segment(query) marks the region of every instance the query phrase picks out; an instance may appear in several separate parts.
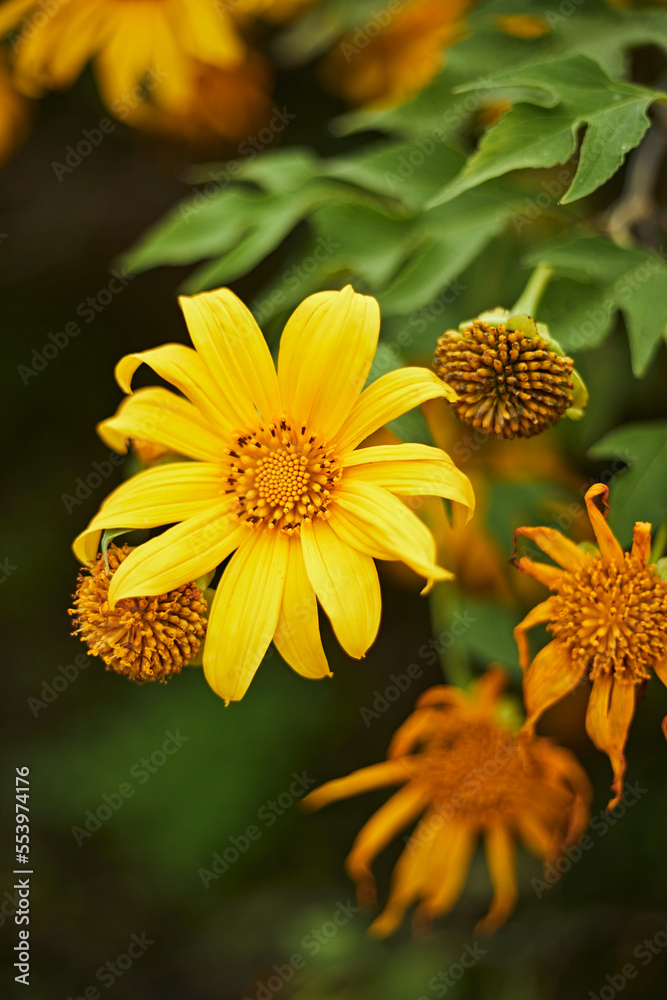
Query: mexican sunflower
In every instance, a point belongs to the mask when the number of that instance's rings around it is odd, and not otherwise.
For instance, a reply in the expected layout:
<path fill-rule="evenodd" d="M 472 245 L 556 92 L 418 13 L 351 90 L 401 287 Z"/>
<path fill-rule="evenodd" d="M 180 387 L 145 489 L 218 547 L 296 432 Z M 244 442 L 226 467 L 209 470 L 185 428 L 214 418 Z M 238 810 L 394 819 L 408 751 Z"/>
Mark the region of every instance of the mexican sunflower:
<path fill-rule="evenodd" d="M 599 497 L 606 512 L 608 488 L 599 482 L 586 491 L 585 502 L 599 549 L 592 555 L 550 527 L 520 527 L 516 533 L 534 541 L 558 566 L 543 564 L 522 556 L 516 566 L 556 592 L 534 608 L 514 630 L 524 674 L 523 689 L 527 714 L 526 727 L 530 733 L 543 712 L 588 678 L 592 683 L 586 718 L 586 731 L 596 747 L 609 756 L 613 771 L 612 798 L 607 809 L 613 808 L 621 799 L 626 765 L 624 750 L 637 696 L 654 672 L 667 685 L 667 583 L 662 581 L 649 561 L 651 542 L 651 525 L 642 521 L 635 524 L 632 551 L 624 553 L 596 502 Z M 526 631 L 543 622 L 554 637 L 531 661 Z M 667 738 L 667 716 L 662 723 Z"/>
<path fill-rule="evenodd" d="M 116 369 L 117 382 L 129 394 L 133 373 L 143 362 L 182 392 L 187 399 L 162 388 L 147 388 L 130 395 L 99 431 L 106 442 L 123 451 L 131 438 L 163 446 L 192 460 L 147 468 L 114 491 L 73 546 L 77 557 L 86 565 L 95 561 L 101 529 L 172 527 L 136 548 L 116 571 L 107 594 L 111 609 L 121 599 L 167 593 L 210 572 L 232 554 L 211 605 L 203 665 L 209 684 L 227 702 L 242 698 L 272 639 L 288 664 L 306 677 L 317 678 L 330 674 L 320 638 L 316 596 L 330 619 L 341 645 L 353 657 L 362 658 L 378 632 L 382 602 L 374 559 L 402 560 L 430 582 L 453 575 L 436 565 L 433 535 L 396 495 L 435 494 L 474 507 L 469 481 L 438 448 L 410 444 L 357 448 L 377 427 L 427 400 L 452 392 L 426 368 L 406 368 L 383 375 L 362 392 L 377 346 L 380 319 L 378 303 L 348 287 L 339 292 L 322 292 L 308 297 L 292 314 L 281 338 L 277 372 L 264 337 L 249 310 L 227 288 L 179 299 L 196 350 L 174 343 L 122 358 Z"/>
<path fill-rule="evenodd" d="M 591 791 L 587 777 L 572 754 L 543 737 L 525 741 L 498 719 L 502 706 L 499 695 L 507 680 L 504 671 L 492 668 L 467 692 L 452 686 L 433 687 L 419 698 L 415 711 L 395 733 L 386 760 L 321 786 L 303 800 L 313 810 L 339 799 L 391 784 L 403 787 L 376 812 L 360 831 L 346 860 L 346 869 L 356 883 L 360 903 L 375 903 L 376 891 L 371 865 L 381 850 L 404 828 L 421 816 L 394 869 L 389 897 L 385 909 L 371 926 L 371 932 L 381 938 L 395 931 L 412 902 L 420 901 L 413 920 L 415 930 L 430 927 L 432 919 L 451 910 L 463 890 L 478 838 L 483 836 L 494 895 L 490 910 L 477 929 L 491 933 L 505 921 L 516 904 L 515 841 L 518 836 L 529 850 L 547 862 L 558 857 L 563 847 L 579 838 L 588 824 Z"/>
<path fill-rule="evenodd" d="M 136 88 L 146 87 L 159 105 L 174 109 L 182 107 L 189 97 L 196 68 L 194 61 L 225 69 L 233 68 L 244 59 L 245 47 L 230 15 L 207 0 L 69 0 L 65 3 L 55 0 L 46 10 L 35 0 L 6 0 L 0 7 L 0 36 L 10 34 L 17 85 L 30 96 L 40 96 L 45 90 L 66 88 L 73 83 L 91 59 L 106 103 L 118 117 L 126 118 L 141 101 Z"/>

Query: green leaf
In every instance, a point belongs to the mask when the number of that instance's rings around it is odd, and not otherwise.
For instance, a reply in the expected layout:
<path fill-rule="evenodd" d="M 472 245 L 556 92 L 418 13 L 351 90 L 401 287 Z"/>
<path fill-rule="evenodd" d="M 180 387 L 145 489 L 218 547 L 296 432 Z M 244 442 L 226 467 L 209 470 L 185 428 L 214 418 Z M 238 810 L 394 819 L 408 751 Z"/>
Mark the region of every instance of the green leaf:
<path fill-rule="evenodd" d="M 611 329 L 616 309 L 622 310 L 628 330 L 634 374 L 639 378 L 645 373 L 667 330 L 667 265 L 661 253 L 621 247 L 599 238 L 577 237 L 535 249 L 525 257 L 529 264 L 545 263 L 560 271 L 560 280 L 552 281 L 541 303 L 539 318 L 546 323 L 566 350 L 586 350 L 599 344 Z"/>
<path fill-rule="evenodd" d="M 442 204 L 489 179 L 514 170 L 530 167 L 549 167 L 567 161 L 576 150 L 578 129 L 588 124 L 588 131 L 580 152 L 579 165 L 574 180 L 561 202 L 571 201 L 595 190 L 615 173 L 629 149 L 637 145 L 650 123 L 645 110 L 655 99 L 665 96 L 656 91 L 610 79 L 598 64 L 584 56 L 577 55 L 542 62 L 497 74 L 480 82 L 464 85 L 463 90 L 493 89 L 498 97 L 514 101 L 513 106 L 484 136 L 479 147 L 456 179 L 448 184 L 430 204 Z"/>
<path fill-rule="evenodd" d="M 630 543 L 635 521 L 650 521 L 654 527 L 660 527 L 667 518 L 667 421 L 630 423 L 611 431 L 589 449 L 588 454 L 592 458 L 617 460 L 609 470 L 612 474 L 608 518 L 610 525 L 621 542 L 625 547 Z M 619 461 L 629 468 L 623 469 L 617 466 Z"/>

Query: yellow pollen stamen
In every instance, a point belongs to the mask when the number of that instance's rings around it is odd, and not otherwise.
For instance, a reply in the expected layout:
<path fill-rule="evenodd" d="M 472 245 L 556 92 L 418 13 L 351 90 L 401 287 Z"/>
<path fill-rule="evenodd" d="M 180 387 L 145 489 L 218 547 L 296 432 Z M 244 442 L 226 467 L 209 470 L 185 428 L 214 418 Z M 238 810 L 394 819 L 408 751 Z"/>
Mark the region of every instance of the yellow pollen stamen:
<path fill-rule="evenodd" d="M 74 633 L 89 645 L 89 655 L 101 657 L 107 667 L 136 681 L 165 681 L 198 655 L 206 631 L 207 621 L 203 616 L 207 609 L 198 587 L 191 582 L 160 596 L 128 598 L 118 601 L 114 609 L 109 608 L 108 591 L 112 576 L 131 551 L 129 546 L 117 547 L 111 544 L 107 554 L 109 569 L 108 575 L 104 559 L 100 554 L 95 564 L 79 575 L 74 601 L 75 607 L 68 612 L 76 616 Z"/>
<path fill-rule="evenodd" d="M 295 426 L 286 415 L 265 426 L 236 435 L 232 447 L 227 452 L 228 462 L 223 484 L 223 492 L 231 502 L 236 516 L 250 527 L 278 528 L 289 535 L 298 534 L 302 523 L 315 517 L 329 517 L 328 507 L 332 498 L 331 488 L 341 479 L 341 468 L 331 448 L 303 424 Z"/>
<path fill-rule="evenodd" d="M 558 587 L 558 592 L 552 599 L 555 610 L 548 628 L 560 642 L 565 643 L 575 663 L 584 661 L 591 680 L 610 673 L 638 684 L 650 678 L 650 666 L 663 656 L 667 639 L 667 590 L 651 567 L 639 566 L 630 554 L 625 554 L 622 569 L 599 553 L 590 563 L 564 576 Z"/>

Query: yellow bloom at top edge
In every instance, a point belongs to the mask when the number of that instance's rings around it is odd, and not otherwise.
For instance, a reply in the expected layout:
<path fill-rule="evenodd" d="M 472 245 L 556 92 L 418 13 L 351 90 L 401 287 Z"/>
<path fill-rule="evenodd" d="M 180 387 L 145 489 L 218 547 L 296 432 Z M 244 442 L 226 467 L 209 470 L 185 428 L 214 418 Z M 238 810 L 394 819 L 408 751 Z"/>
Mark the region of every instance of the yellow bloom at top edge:
<path fill-rule="evenodd" d="M 626 762 L 624 750 L 638 694 L 654 672 L 667 686 L 667 583 L 660 579 L 649 561 L 651 545 L 651 524 L 636 522 L 631 552 L 624 553 L 596 502 L 599 498 L 606 510 L 608 488 L 600 482 L 588 489 L 585 498 L 588 513 L 600 550 L 591 555 L 551 527 L 520 527 L 515 534 L 529 538 L 559 565 L 552 566 L 521 556 L 516 566 L 556 592 L 530 612 L 514 631 L 524 675 L 523 689 L 527 714 L 526 729 L 531 732 L 542 713 L 588 679 L 592 684 L 586 719 L 586 731 L 596 747 L 609 756 L 613 771 L 612 798 L 607 808 L 612 809 L 622 798 Z M 554 637 L 531 661 L 526 631 L 538 624 L 545 624 Z M 662 725 L 667 738 L 667 716 Z"/>
<path fill-rule="evenodd" d="M 109 606 L 126 597 L 160 595 L 212 571 L 231 554 L 210 611 L 203 667 L 210 685 L 227 702 L 242 698 L 271 641 L 294 670 L 312 679 L 330 674 L 319 633 L 317 599 L 322 605 L 342 646 L 352 657 L 362 658 L 378 633 L 382 599 L 374 559 L 401 560 L 430 582 L 452 577 L 437 565 L 434 536 L 397 496 L 428 494 L 446 497 L 473 510 L 474 498 L 469 481 L 439 448 L 413 444 L 359 448 L 359 444 L 380 426 L 428 399 L 452 396 L 452 391 L 426 368 L 405 368 L 386 374 L 363 390 L 378 343 L 380 318 L 378 302 L 347 287 L 341 291 L 323 292 L 308 297 L 290 317 L 281 339 L 277 372 L 264 337 L 249 310 L 228 288 L 179 299 L 195 349 L 174 343 L 122 358 L 116 369 L 117 382 L 129 394 L 134 371 L 144 362 L 188 398 L 161 388 L 143 388 L 125 398 L 114 417 L 100 424 L 99 433 L 110 446 L 124 452 L 128 439 L 152 443 L 193 460 L 157 466 L 143 471 L 112 492 L 73 547 L 82 563 L 94 562 L 102 529 L 172 527 L 135 549 L 116 571 L 109 590 Z"/>
<path fill-rule="evenodd" d="M 386 907 L 369 929 L 375 936 L 384 937 L 396 930 L 410 905 L 419 902 L 412 921 L 416 931 L 429 928 L 433 919 L 450 911 L 462 893 L 479 836 L 483 837 L 494 896 L 489 913 L 478 925 L 478 931 L 492 932 L 504 922 L 515 907 L 517 897 L 515 843 L 519 837 L 528 849 L 546 862 L 553 862 L 568 844 L 576 842 L 588 825 L 591 788 L 585 773 L 572 754 L 545 738 L 522 739 L 501 721 L 499 695 L 507 680 L 503 670 L 492 668 L 476 682 L 470 694 L 451 686 L 432 687 L 419 698 L 415 710 L 395 734 L 385 760 L 323 785 L 303 800 L 312 809 L 362 792 L 393 785 L 402 786 L 362 827 L 346 860 L 346 869 L 355 882 L 361 904 L 376 902 L 376 888 L 371 866 L 379 852 L 406 827 L 419 820 L 396 864 Z"/>
<path fill-rule="evenodd" d="M 209 0 L 57 0 L 46 9 L 34 0 L 6 0 L 0 7 L 0 36 L 8 36 L 16 83 L 25 94 L 38 97 L 48 90 L 69 87 L 92 58 L 103 99 L 117 117 L 130 120 L 148 93 L 152 103 L 173 110 L 183 108 L 191 94 L 197 62 L 230 70 L 244 61 L 246 49 L 231 16 L 221 3 L 218 8 Z"/>

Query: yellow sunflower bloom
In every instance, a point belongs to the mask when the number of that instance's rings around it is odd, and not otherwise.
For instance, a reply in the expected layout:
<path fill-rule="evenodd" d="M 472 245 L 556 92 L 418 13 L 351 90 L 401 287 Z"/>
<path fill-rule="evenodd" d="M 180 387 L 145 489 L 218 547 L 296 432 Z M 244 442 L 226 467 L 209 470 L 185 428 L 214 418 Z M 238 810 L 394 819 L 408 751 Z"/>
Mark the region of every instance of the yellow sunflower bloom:
<path fill-rule="evenodd" d="M 434 536 L 396 495 L 428 494 L 451 498 L 472 510 L 475 500 L 468 480 L 439 449 L 418 444 L 357 448 L 378 427 L 428 399 L 446 396 L 452 392 L 426 368 L 406 368 L 383 375 L 362 392 L 378 343 L 380 316 L 377 302 L 346 287 L 343 291 L 312 294 L 294 311 L 283 332 L 276 371 L 266 342 L 250 311 L 227 288 L 179 299 L 196 350 L 174 343 L 122 358 L 116 369 L 117 382 L 129 393 L 134 372 L 143 362 L 182 392 L 187 399 L 160 388 L 141 389 L 124 400 L 115 417 L 100 426 L 103 438 L 121 451 L 132 438 L 161 445 L 192 460 L 145 469 L 112 493 L 74 545 L 75 554 L 86 565 L 95 560 L 101 529 L 170 526 L 163 534 L 137 547 L 116 571 L 109 590 L 109 605 L 128 597 L 162 595 L 211 571 L 233 553 L 212 601 L 203 663 L 208 683 L 227 702 L 242 698 L 272 639 L 286 662 L 305 677 L 318 678 L 330 674 L 319 633 L 316 597 L 329 617 L 340 643 L 351 657 L 362 658 L 377 634 L 382 601 L 374 559 L 402 560 L 430 582 L 453 576 L 436 565 Z"/>
<path fill-rule="evenodd" d="M 585 727 L 594 745 L 609 756 L 613 771 L 612 798 L 607 808 L 611 809 L 621 800 L 626 764 L 624 750 L 635 707 L 637 691 L 651 678 L 651 669 L 667 685 L 667 587 L 650 564 L 651 524 L 636 522 L 632 550 L 625 555 L 595 500 L 600 497 L 605 512 L 608 488 L 599 482 L 588 490 L 585 497 L 588 514 L 600 549 L 592 555 L 550 527 L 520 527 L 516 533 L 534 541 L 558 566 L 544 564 L 525 557 L 518 558 L 517 566 L 556 593 L 534 608 L 514 630 L 524 674 L 523 690 L 527 713 L 526 728 L 530 733 L 544 711 L 569 693 L 586 678 L 592 682 Z M 531 660 L 526 632 L 535 625 L 545 623 L 555 638 Z M 667 716 L 662 723 L 667 738 Z"/>
<path fill-rule="evenodd" d="M 395 733 L 386 760 L 326 784 L 305 797 L 304 804 L 313 809 L 362 792 L 390 785 L 404 786 L 377 811 L 360 831 L 346 860 L 346 869 L 356 883 L 360 903 L 375 903 L 376 891 L 371 866 L 378 853 L 405 827 L 421 817 L 395 867 L 387 906 L 370 928 L 372 934 L 383 938 L 397 929 L 410 905 L 421 900 L 413 918 L 416 931 L 430 926 L 432 920 L 453 908 L 463 889 L 479 835 L 483 835 L 494 896 L 489 913 L 478 925 L 478 930 L 492 932 L 506 920 L 516 904 L 515 841 L 518 835 L 530 851 L 547 862 L 556 859 L 563 848 L 580 837 L 588 823 L 591 792 L 587 777 L 572 754 L 543 737 L 525 741 L 497 719 L 501 705 L 499 694 L 507 681 L 504 671 L 491 668 L 474 686 L 470 694 L 449 685 L 432 688 L 419 698 L 415 711 Z"/>
<path fill-rule="evenodd" d="M 471 0 L 412 0 L 407 4 L 396 1 L 380 12 L 371 11 L 367 21 L 341 39 L 323 59 L 320 69 L 321 78 L 328 90 L 353 104 L 362 105 L 390 105 L 402 103 L 427 86 L 444 65 L 443 51 L 460 39 L 464 15 Z"/>
<path fill-rule="evenodd" d="M 127 118 L 141 102 L 144 87 L 159 106 L 177 109 L 185 104 L 191 93 L 196 66 L 193 60 L 225 69 L 238 65 L 245 57 L 245 47 L 230 16 L 207 0 L 69 0 L 65 3 L 56 0 L 46 9 L 34 0 L 8 0 L 0 6 L 0 37 L 9 33 L 17 84 L 28 96 L 40 96 L 45 90 L 66 88 L 74 82 L 92 58 L 103 99 L 118 117 Z"/>

